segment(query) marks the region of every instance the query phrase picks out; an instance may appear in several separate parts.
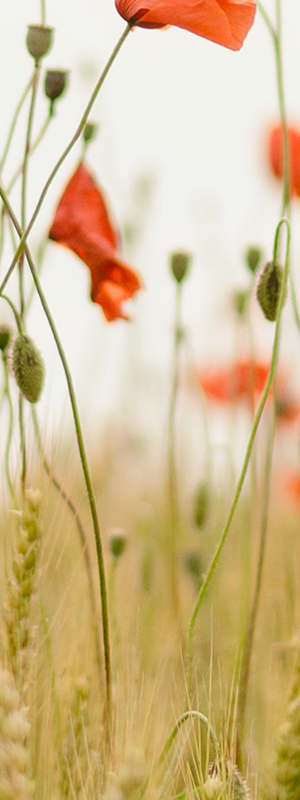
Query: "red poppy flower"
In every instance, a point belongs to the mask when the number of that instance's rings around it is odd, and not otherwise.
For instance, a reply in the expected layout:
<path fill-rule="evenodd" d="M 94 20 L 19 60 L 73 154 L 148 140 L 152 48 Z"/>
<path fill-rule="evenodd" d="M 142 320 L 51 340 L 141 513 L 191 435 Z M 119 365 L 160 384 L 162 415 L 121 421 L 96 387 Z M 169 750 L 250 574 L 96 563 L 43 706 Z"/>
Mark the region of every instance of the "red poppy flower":
<path fill-rule="evenodd" d="M 232 50 L 240 50 L 246 36 L 254 21 L 256 10 L 256 3 L 252 0 L 115 0 L 116 9 L 124 19 L 138 26 L 150 28 L 158 28 L 170 25 L 180 27 Z"/>
<path fill-rule="evenodd" d="M 210 370 L 197 376 L 201 387 L 205 394 L 211 399 L 221 403 L 226 402 L 237 402 L 246 399 L 262 392 L 266 383 L 269 371 L 269 365 L 259 362 L 255 363 L 249 360 L 244 360 L 235 363 L 231 366 L 219 369 Z"/>
<path fill-rule="evenodd" d="M 107 206 L 103 194 L 84 164 L 80 163 L 70 180 L 62 196 L 55 213 L 54 219 L 49 232 L 49 238 L 70 249 L 88 266 L 91 274 L 91 297 L 94 302 L 102 306 L 106 319 L 112 321 L 118 318 L 128 319 L 122 308 L 122 303 L 131 297 L 141 286 L 141 281 L 139 277 L 121 258 L 118 253 L 119 239 L 117 231 L 108 213 Z"/>
<path fill-rule="evenodd" d="M 300 197 L 300 131 L 290 125 L 288 128 L 289 154 L 290 166 L 290 194 Z M 268 160 L 272 170 L 277 178 L 282 179 L 283 175 L 283 134 L 281 125 L 277 125 L 272 128 L 269 133 L 267 147 Z"/>

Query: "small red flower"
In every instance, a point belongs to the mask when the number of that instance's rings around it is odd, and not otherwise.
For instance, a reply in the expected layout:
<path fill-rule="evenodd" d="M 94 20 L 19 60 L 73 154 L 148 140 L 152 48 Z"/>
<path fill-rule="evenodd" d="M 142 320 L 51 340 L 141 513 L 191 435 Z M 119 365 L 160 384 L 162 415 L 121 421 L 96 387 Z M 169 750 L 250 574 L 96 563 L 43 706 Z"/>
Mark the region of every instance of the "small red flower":
<path fill-rule="evenodd" d="M 256 10 L 256 3 L 252 0 L 115 0 L 116 9 L 124 19 L 138 26 L 149 28 L 161 28 L 169 25 L 180 27 L 232 50 L 239 50 L 254 21 Z"/>
<path fill-rule="evenodd" d="M 266 383 L 269 371 L 269 365 L 259 362 L 252 362 L 250 359 L 237 362 L 231 366 L 207 371 L 198 375 L 198 379 L 203 392 L 211 399 L 221 403 L 225 402 L 237 402 L 251 397 L 262 392 Z"/>
<path fill-rule="evenodd" d="M 288 129 L 289 155 L 290 167 L 290 194 L 300 197 L 300 131 L 290 125 Z M 281 125 L 276 125 L 270 130 L 268 138 L 267 147 L 268 161 L 275 176 L 281 180 L 283 177 L 283 133 Z"/>
<path fill-rule="evenodd" d="M 49 238 L 73 251 L 89 268 L 91 275 L 91 297 L 94 302 L 101 305 L 105 316 L 108 321 L 112 321 L 118 318 L 128 319 L 122 308 L 122 303 L 131 297 L 141 286 L 141 281 L 139 277 L 121 258 L 118 253 L 119 239 L 117 231 L 108 213 L 106 202 L 102 192 L 95 182 L 93 177 L 82 162 L 81 162 L 70 180 L 59 202 L 49 233 Z"/>

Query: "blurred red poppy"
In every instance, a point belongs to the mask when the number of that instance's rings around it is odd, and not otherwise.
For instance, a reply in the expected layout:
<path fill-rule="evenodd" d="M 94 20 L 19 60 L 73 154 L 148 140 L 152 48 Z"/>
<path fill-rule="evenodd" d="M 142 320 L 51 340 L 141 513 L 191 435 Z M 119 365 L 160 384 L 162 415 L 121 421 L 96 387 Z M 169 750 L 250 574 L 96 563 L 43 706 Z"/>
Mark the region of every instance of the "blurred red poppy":
<path fill-rule="evenodd" d="M 300 197 L 300 131 L 290 125 L 288 128 L 289 154 L 290 168 L 290 194 Z M 283 179 L 283 133 L 281 125 L 278 125 L 271 128 L 269 133 L 267 146 L 268 160 L 274 174 L 278 179 Z"/>
<path fill-rule="evenodd" d="M 253 394 L 261 393 L 265 386 L 269 371 L 269 365 L 259 362 L 254 362 L 250 360 L 237 361 L 233 366 L 209 370 L 198 375 L 198 379 L 201 387 L 205 394 L 211 399 L 221 403 L 226 402 L 237 402 L 253 396 Z"/>
<path fill-rule="evenodd" d="M 73 251 L 89 268 L 91 275 L 91 297 L 94 302 L 101 305 L 105 316 L 108 321 L 112 321 L 118 318 L 128 319 L 122 308 L 122 303 L 131 297 L 142 285 L 139 277 L 121 258 L 118 253 L 119 241 L 118 233 L 109 215 L 106 202 L 103 193 L 96 184 L 93 177 L 83 163 L 80 163 L 70 180 L 59 202 L 49 233 L 49 238 Z"/>
<path fill-rule="evenodd" d="M 256 3 L 252 0 L 115 0 L 116 9 L 124 19 L 138 26 L 149 28 L 161 28 L 169 25 L 180 27 L 232 50 L 239 50 L 254 21 L 256 10 Z"/>

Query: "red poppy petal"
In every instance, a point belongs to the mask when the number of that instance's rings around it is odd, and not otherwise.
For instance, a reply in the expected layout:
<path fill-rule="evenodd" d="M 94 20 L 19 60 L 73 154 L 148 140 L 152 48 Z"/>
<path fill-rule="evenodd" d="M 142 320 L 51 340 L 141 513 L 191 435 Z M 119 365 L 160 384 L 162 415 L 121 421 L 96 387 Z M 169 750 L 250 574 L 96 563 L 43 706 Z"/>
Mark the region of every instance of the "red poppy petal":
<path fill-rule="evenodd" d="M 49 238 L 73 248 L 72 241 L 73 235 L 77 241 L 77 233 L 79 228 L 84 229 L 87 234 L 95 232 L 102 235 L 112 247 L 116 248 L 118 244 L 118 233 L 109 216 L 106 201 L 103 193 L 97 185 L 93 177 L 84 164 L 81 162 L 68 183 L 59 203 L 49 233 Z"/>
<path fill-rule="evenodd" d="M 291 195 L 295 195 L 300 197 L 300 131 L 289 125 L 288 130 L 290 169 L 290 191 Z M 272 128 L 269 134 L 267 147 L 268 153 L 268 161 L 275 176 L 281 180 L 283 177 L 283 133 L 281 125 L 277 125 Z"/>
<path fill-rule="evenodd" d="M 122 285 L 114 284 L 109 281 L 105 281 L 100 284 L 97 294 L 93 298 L 95 303 L 101 305 L 106 318 L 109 321 L 113 321 L 119 318 L 128 320 L 129 318 L 127 314 L 125 314 L 122 308 L 122 304 L 131 297 L 132 293 L 128 292 L 127 288 Z"/>
<path fill-rule="evenodd" d="M 240 49 L 248 32 L 254 21 L 256 10 L 256 3 L 252 0 L 180 0 L 143 0 L 116 0 L 116 7 L 120 14 L 128 21 L 133 21 L 138 25 L 144 27 L 161 27 L 167 25 L 171 25 L 183 28 L 200 36 L 234 50 Z"/>

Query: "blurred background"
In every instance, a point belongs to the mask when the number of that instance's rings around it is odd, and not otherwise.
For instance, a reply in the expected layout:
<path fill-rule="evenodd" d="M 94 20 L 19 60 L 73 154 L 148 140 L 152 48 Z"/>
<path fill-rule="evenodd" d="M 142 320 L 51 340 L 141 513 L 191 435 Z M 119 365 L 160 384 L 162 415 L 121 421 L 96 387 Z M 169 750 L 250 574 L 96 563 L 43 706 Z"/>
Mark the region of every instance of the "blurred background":
<path fill-rule="evenodd" d="M 70 363 L 90 445 L 97 450 L 98 435 L 114 418 L 127 433 L 133 427 L 137 448 L 145 437 L 155 441 L 161 437 L 169 403 L 175 298 L 175 287 L 169 272 L 169 253 L 180 248 L 192 253 L 192 267 L 183 292 L 183 322 L 186 336 L 185 363 L 185 385 L 193 395 L 195 371 L 233 358 L 237 332 L 232 307 L 232 292 L 250 284 L 243 253 L 251 244 L 262 246 L 266 259 L 270 257 L 280 206 L 280 187 L 270 173 L 266 158 L 266 136 L 270 125 L 278 121 L 275 61 L 271 38 L 260 13 L 240 52 L 235 53 L 179 29 L 133 31 L 126 41 L 95 104 L 90 120 L 98 124 L 98 135 L 88 148 L 86 162 L 107 194 L 122 235 L 124 257 L 141 274 L 145 287 L 129 303 L 131 322 L 106 323 L 101 308 L 89 301 L 89 271 L 73 254 L 49 241 L 41 279 Z M 56 113 L 45 138 L 30 160 L 28 214 L 32 211 L 49 172 L 73 134 L 98 77 L 125 26 L 111 0 L 90 0 L 74 3 L 69 0 L 46 0 L 46 23 L 55 28 L 54 45 L 44 61 L 44 67 L 69 69 L 68 90 L 56 106 Z M 25 46 L 27 25 L 41 22 L 39 0 L 11 0 L 3 15 L 0 37 L 5 66 L 0 75 L 2 101 L 0 143 L 2 147 L 14 110 L 34 66 Z M 28 328 L 47 361 L 47 383 L 39 408 L 46 436 L 68 431 L 72 425 L 62 369 L 37 299 L 30 310 Z M 299 121 L 300 7 L 296 0 L 283 5 L 284 71 L 288 117 L 295 125 Z M 80 142 L 69 155 L 52 185 L 29 239 L 34 256 L 50 226 L 56 204 L 81 155 Z M 253 332 L 259 357 L 269 359 L 274 329 L 263 317 L 253 298 Z M 282 356 L 290 372 L 299 348 L 289 297 L 285 311 Z M 4 174 L 4 185 L 22 156 L 28 107 L 24 106 Z M 293 260 L 296 272 L 299 261 L 299 201 L 294 201 Z M 47 114 L 47 102 L 41 90 L 36 109 L 35 132 Z M 275 0 L 265 0 L 264 7 L 275 22 Z M 17 212 L 19 195 L 17 187 L 11 198 Z M 2 321 L 11 321 L 8 309 L 2 308 Z"/>

